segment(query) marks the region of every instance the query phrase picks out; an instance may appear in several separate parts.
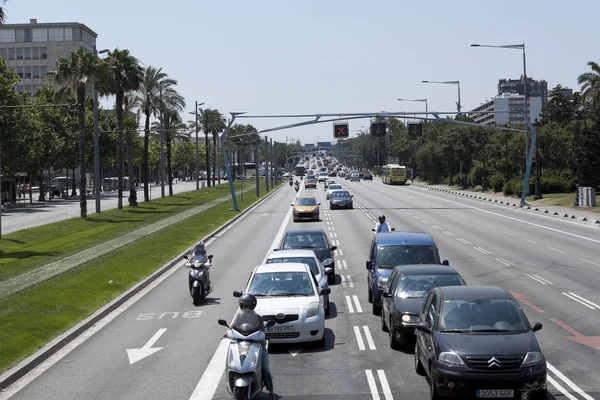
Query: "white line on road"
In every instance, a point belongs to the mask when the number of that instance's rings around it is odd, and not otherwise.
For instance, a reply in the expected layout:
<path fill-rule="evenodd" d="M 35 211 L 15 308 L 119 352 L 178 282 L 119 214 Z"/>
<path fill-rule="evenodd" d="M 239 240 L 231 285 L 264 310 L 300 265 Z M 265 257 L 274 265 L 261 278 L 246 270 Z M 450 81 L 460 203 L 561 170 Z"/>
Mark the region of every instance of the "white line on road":
<path fill-rule="evenodd" d="M 364 351 L 366 349 L 365 346 L 361 333 L 360 328 L 359 326 L 355 326 L 353 327 L 358 347 L 360 351 Z"/>
<path fill-rule="evenodd" d="M 230 341 L 229 339 L 222 339 L 206 369 L 190 398 L 190 400 L 211 400 L 221 381 L 224 370 L 224 361 L 227 357 L 227 353 Z"/>
<path fill-rule="evenodd" d="M 333 232 L 333 236 L 337 238 L 337 233 L 335 232 Z"/>
<path fill-rule="evenodd" d="M 471 221 L 477 224 L 482 224 L 480 222 L 476 220 L 473 220 Z"/>
<path fill-rule="evenodd" d="M 509 266 L 510 268 L 511 264 L 509 262 L 501 258 L 495 258 L 495 260 L 501 263 L 506 266 Z"/>
<path fill-rule="evenodd" d="M 497 228 L 490 225 L 484 225 L 488 228 L 494 230 L 498 229 Z"/>
<path fill-rule="evenodd" d="M 472 243 L 462 238 L 457 238 L 455 239 L 464 244 L 472 244 Z"/>
<path fill-rule="evenodd" d="M 455 236 L 454 234 L 448 231 L 443 231 L 443 233 L 449 236 Z"/>
<path fill-rule="evenodd" d="M 380 400 L 380 396 L 379 395 L 378 390 L 374 376 L 372 370 L 365 370 L 369 387 L 372 397 L 373 400 Z"/>
<path fill-rule="evenodd" d="M 548 250 L 549 249 L 562 254 L 567 254 L 567 253 L 552 247 L 548 246 Z"/>
<path fill-rule="evenodd" d="M 352 300 L 350 296 L 345 296 L 346 301 L 348 309 L 350 313 L 354 313 L 354 308 L 352 304 Z"/>
<path fill-rule="evenodd" d="M 492 254 L 492 253 L 483 248 L 479 247 L 472 247 L 476 250 L 482 253 L 487 255 Z"/>
<path fill-rule="evenodd" d="M 534 244 L 539 244 L 536 242 L 526 238 L 521 238 L 526 241 Z"/>
<path fill-rule="evenodd" d="M 583 297 L 572 292 L 567 292 L 571 295 L 592 306 L 598 309 L 600 309 L 600 305 L 597 304 Z"/>
<path fill-rule="evenodd" d="M 357 314 L 358 313 L 362 313 L 363 311 L 361 306 L 357 295 L 352 295 L 356 309 Z"/>
<path fill-rule="evenodd" d="M 376 350 L 376 347 L 373 339 L 368 326 L 363 326 L 363 328 L 366 340 L 370 350 Z"/>
<path fill-rule="evenodd" d="M 529 273 L 524 273 L 524 275 L 544 285 L 551 284 L 549 285 L 553 285 L 553 283 L 535 274 Z"/>
<path fill-rule="evenodd" d="M 331 230 L 335 231 L 335 227 L 333 226 L 332 225 Z"/>
<path fill-rule="evenodd" d="M 344 255 L 342 249 L 337 248 L 339 249 L 335 250 L 339 252 L 337 253 L 341 256 L 343 256 Z"/>
<path fill-rule="evenodd" d="M 514 234 L 510 232 L 504 231 L 501 232 L 503 233 L 510 236 L 514 236 Z"/>
<path fill-rule="evenodd" d="M 385 374 L 384 370 L 378 370 L 378 374 L 382 387 L 384 396 L 386 400 L 393 400 L 393 398 L 390 387 Z"/>
<path fill-rule="evenodd" d="M 437 230 L 441 230 L 442 228 L 436 225 L 431 225 L 432 227 L 433 228 Z"/>
<path fill-rule="evenodd" d="M 331 231 L 332 229 L 331 225 L 330 227 L 329 225 L 328 230 Z"/>
<path fill-rule="evenodd" d="M 343 288 L 346 288 L 347 286 L 347 284 L 345 280 L 345 276 L 344 275 L 340 275 L 341 284 Z"/>
<path fill-rule="evenodd" d="M 595 399 L 586 393 L 563 374 L 555 367 L 551 364 L 547 362 L 547 366 L 551 371 L 552 372 L 572 389 L 580 395 L 587 400 L 593 400 Z"/>
<path fill-rule="evenodd" d="M 426 224 L 430 224 L 430 222 L 426 220 L 423 219 L 422 222 Z"/>
<path fill-rule="evenodd" d="M 584 259 L 580 258 L 578 259 L 580 260 L 590 264 L 600 267 L 600 264 Z"/>
<path fill-rule="evenodd" d="M 346 277 L 346 281 L 349 287 L 352 288 L 354 287 L 354 282 L 353 284 L 351 275 L 347 275 Z"/>
<path fill-rule="evenodd" d="M 581 300 L 574 296 L 573 295 L 572 293 L 562 292 L 563 295 L 585 306 L 589 308 L 590 309 L 595 310 L 596 308 L 588 303 Z"/>
<path fill-rule="evenodd" d="M 561 385 L 549 375 L 547 375 L 547 381 L 559 391 L 567 397 L 568 399 L 573 400 L 579 400 L 578 398 L 572 395 Z"/>
<path fill-rule="evenodd" d="M 342 268 L 346 270 L 348 269 L 348 266 L 346 260 L 342 260 Z"/>

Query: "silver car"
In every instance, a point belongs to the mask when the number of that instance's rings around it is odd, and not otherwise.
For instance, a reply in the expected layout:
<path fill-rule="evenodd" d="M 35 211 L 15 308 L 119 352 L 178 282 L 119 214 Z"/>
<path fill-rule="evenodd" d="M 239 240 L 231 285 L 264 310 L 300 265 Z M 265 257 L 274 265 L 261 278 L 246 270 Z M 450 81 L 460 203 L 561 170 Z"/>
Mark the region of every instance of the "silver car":
<path fill-rule="evenodd" d="M 351 178 L 351 182 L 358 181 L 356 182 L 360 182 L 360 177 L 359 173 L 352 173 Z"/>
<path fill-rule="evenodd" d="M 273 251 L 268 255 L 265 264 L 278 263 L 302 263 L 307 264 L 314 275 L 320 287 L 325 288 L 329 287 L 328 281 L 327 281 L 328 271 L 324 268 L 313 250 L 289 249 L 291 250 L 281 250 Z M 326 317 L 330 315 L 329 295 L 323 295 L 322 299 Z"/>

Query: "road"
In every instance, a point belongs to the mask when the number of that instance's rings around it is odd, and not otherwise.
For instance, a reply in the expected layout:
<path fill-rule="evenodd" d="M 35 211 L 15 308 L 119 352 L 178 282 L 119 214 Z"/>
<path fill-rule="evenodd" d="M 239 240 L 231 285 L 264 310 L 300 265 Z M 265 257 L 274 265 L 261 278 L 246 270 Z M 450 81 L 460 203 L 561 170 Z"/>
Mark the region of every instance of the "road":
<path fill-rule="evenodd" d="M 2 210 L 2 234 L 8 234 L 20 230 L 52 223 L 79 216 L 80 212 L 79 199 L 73 200 L 53 199 L 52 201 L 46 202 L 40 202 L 34 201 L 32 206 L 11 208 Z M 101 210 L 105 211 L 111 209 L 117 208 L 118 200 L 116 191 L 112 193 L 102 193 L 101 198 Z M 195 190 L 196 185 L 195 180 L 191 182 L 179 182 L 173 185 L 173 190 L 174 194 Z M 150 200 L 160 198 L 161 192 L 161 188 L 159 184 L 158 186 L 151 186 Z M 88 215 L 95 213 L 95 197 L 87 198 Z M 137 190 L 138 202 L 143 201 L 143 187 Z M 123 201 L 124 205 L 128 204 L 127 199 L 129 192 L 125 190 Z M 168 196 L 168 186 L 165 186 L 165 192 Z M 228 181 L 222 181 L 223 184 Z"/>
<path fill-rule="evenodd" d="M 237 307 L 231 291 L 243 288 L 253 267 L 261 263 L 286 230 L 293 227 L 322 227 L 339 248 L 336 252 L 337 284 L 332 287 L 332 313 L 326 323 L 327 344 L 324 349 L 296 346 L 271 346 L 270 358 L 276 393 L 286 399 L 422 399 L 428 396 L 428 382 L 414 373 L 412 349 L 390 350 L 388 335 L 380 330 L 380 318 L 373 316 L 367 298 L 365 262 L 376 217 L 383 212 L 396 230 L 423 231 L 435 238 L 443 257 L 461 273 L 469 284 L 499 285 L 513 291 L 519 298 L 530 320 L 542 322 L 543 328 L 537 335 L 549 363 L 550 399 L 600 399 L 600 291 L 599 230 L 446 195 L 412 187 L 385 186 L 380 181 L 343 183 L 354 195 L 355 210 L 329 210 L 322 187 L 313 190 L 322 200 L 322 222 L 294 223 L 290 221 L 290 205 L 296 192 L 286 186 L 209 244 L 208 251 L 216 257 L 211 272 L 215 289 L 205 304 L 194 308 L 187 292 L 187 271 L 180 267 L 102 323 L 76 345 L 72 345 L 1 394 L 0 398 L 27 399 L 228 399 L 223 377 L 226 343 L 221 336 L 225 331 L 215 323 L 218 318 L 231 319 Z M 148 356 L 131 364 L 126 349 L 141 349 L 145 344 L 148 349 L 129 353 Z"/>

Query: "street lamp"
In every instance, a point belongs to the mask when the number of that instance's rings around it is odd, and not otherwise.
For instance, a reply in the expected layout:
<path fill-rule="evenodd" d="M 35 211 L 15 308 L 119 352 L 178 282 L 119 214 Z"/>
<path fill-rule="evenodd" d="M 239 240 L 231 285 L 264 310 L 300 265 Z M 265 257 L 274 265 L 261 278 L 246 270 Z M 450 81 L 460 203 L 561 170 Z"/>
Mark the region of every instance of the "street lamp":
<path fill-rule="evenodd" d="M 195 103 L 195 110 L 194 112 L 190 112 L 190 114 L 195 115 L 195 138 L 196 144 L 195 142 L 196 148 L 195 166 L 196 182 L 196 190 L 199 190 L 200 187 L 199 182 L 200 181 L 199 176 L 199 150 L 198 135 L 199 131 L 198 120 L 198 107 L 199 107 L 205 104 L 206 103 L 200 103 L 199 105 L 197 101 Z"/>
<path fill-rule="evenodd" d="M 460 82 L 459 80 L 449 81 L 435 81 L 423 80 L 422 83 L 439 84 L 448 84 L 457 85 L 458 89 L 458 97 L 457 106 L 458 114 L 460 114 L 462 109 L 461 104 L 461 97 Z"/>
<path fill-rule="evenodd" d="M 94 164 L 94 178 L 95 200 L 95 206 L 97 215 L 101 213 L 101 173 L 100 166 L 99 131 L 98 91 L 96 89 L 96 85 L 94 85 L 93 97 L 94 119 L 94 155 L 95 159 Z M 94 44 L 94 54 L 96 57 L 100 54 L 108 53 L 110 49 L 105 49 L 98 51 Z M 85 171 L 80 171 L 81 175 Z M 85 188 L 80 188 L 80 190 L 85 190 Z"/>
<path fill-rule="evenodd" d="M 417 102 L 423 102 L 425 103 L 426 111 L 426 118 L 428 118 L 428 100 L 426 99 L 407 99 L 399 98 L 398 101 Z"/>

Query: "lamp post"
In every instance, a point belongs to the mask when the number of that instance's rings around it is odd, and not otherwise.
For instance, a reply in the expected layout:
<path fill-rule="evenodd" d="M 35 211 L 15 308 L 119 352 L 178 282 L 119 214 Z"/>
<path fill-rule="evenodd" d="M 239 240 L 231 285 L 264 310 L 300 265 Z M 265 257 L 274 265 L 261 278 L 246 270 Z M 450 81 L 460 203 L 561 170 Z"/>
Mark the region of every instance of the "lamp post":
<path fill-rule="evenodd" d="M 160 171 L 159 175 L 161 184 L 161 198 L 165 198 L 165 181 L 164 148 L 163 125 L 163 111 L 162 90 L 162 86 L 161 84 L 159 97 L 160 111 L 159 121 L 160 125 L 160 130 L 159 134 L 160 140 Z"/>
<path fill-rule="evenodd" d="M 422 83 L 437 84 L 448 84 L 457 85 L 458 91 L 458 100 L 456 104 L 457 106 L 458 113 L 460 116 L 462 107 L 461 106 L 461 97 L 460 82 L 459 80 L 449 81 L 435 81 L 423 80 Z"/>
<path fill-rule="evenodd" d="M 98 98 L 98 92 L 94 84 L 93 99 L 94 123 L 94 180 L 95 202 L 95 207 L 97 215 L 101 213 L 101 179 L 100 160 L 99 137 L 99 121 Z M 96 57 L 100 54 L 108 53 L 111 50 L 105 49 L 99 51 L 94 45 L 94 56 Z M 80 170 L 80 174 L 85 172 Z"/>
<path fill-rule="evenodd" d="M 200 103 L 199 105 L 197 101 L 195 103 L 195 111 L 189 113 L 195 116 L 195 142 L 196 152 L 195 163 L 196 185 L 196 190 L 199 190 L 200 186 L 199 171 L 199 150 L 198 135 L 199 131 L 198 118 L 198 108 L 206 103 Z"/>

